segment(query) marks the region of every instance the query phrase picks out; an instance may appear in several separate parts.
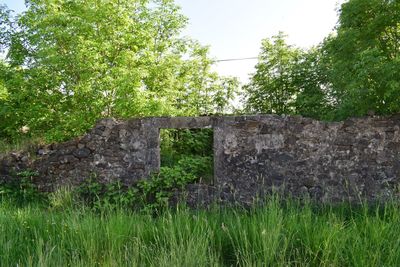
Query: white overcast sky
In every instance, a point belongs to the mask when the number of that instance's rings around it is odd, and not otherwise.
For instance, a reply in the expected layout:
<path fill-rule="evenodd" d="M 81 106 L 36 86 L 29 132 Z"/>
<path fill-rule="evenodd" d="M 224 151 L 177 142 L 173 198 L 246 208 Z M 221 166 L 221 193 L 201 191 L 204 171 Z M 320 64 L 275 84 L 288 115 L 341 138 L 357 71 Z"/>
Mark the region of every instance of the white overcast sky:
<path fill-rule="evenodd" d="M 183 34 L 198 40 L 204 45 L 210 46 L 210 55 L 216 59 L 225 59 L 257 56 L 260 50 L 261 39 L 276 35 L 280 30 L 288 34 L 288 43 L 305 48 L 318 44 L 333 30 L 337 21 L 337 10 L 345 0 L 176 0 L 176 3 L 182 7 L 182 13 L 189 18 L 189 24 Z M 220 74 L 230 76 L 237 76 L 241 82 L 245 83 L 248 79 L 248 74 L 253 72 L 257 60 L 248 60 L 246 61 L 233 61 L 217 63 L 215 68 Z M 17 12 L 21 12 L 24 8 L 24 0 L 0 0 L 1 3 L 6 5 Z"/>

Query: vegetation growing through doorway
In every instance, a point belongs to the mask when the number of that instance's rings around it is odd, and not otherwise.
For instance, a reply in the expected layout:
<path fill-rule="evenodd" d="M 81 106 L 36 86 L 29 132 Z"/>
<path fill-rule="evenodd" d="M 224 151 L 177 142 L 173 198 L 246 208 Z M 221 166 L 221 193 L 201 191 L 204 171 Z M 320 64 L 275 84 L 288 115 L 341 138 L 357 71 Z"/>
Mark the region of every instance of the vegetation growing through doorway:
<path fill-rule="evenodd" d="M 193 179 L 197 182 L 208 183 L 212 183 L 213 175 L 213 129 L 160 129 L 160 135 L 161 143 L 160 147 L 161 165 L 160 173 L 163 174 L 174 170 L 181 175 L 188 175 L 192 181 Z"/>

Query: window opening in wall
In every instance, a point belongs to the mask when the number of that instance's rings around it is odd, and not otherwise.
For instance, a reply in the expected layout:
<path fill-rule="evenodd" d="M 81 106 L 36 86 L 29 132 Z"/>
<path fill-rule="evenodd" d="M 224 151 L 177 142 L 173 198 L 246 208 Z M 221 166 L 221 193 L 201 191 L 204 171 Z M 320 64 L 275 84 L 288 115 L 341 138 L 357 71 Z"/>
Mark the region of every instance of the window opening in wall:
<path fill-rule="evenodd" d="M 213 129 L 207 128 L 200 129 L 160 129 L 160 153 L 161 167 L 160 171 L 169 173 L 171 175 L 181 176 L 180 179 L 184 179 L 186 183 L 198 183 L 213 184 L 213 178 L 214 166 L 213 161 Z"/>

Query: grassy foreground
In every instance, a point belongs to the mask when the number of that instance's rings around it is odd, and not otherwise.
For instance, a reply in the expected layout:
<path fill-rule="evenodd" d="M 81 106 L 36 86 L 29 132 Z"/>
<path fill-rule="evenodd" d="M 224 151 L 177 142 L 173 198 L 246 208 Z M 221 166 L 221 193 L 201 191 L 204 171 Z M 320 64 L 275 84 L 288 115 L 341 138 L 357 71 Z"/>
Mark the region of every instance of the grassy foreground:
<path fill-rule="evenodd" d="M 94 212 L 87 208 L 72 208 L 60 210 L 30 206 L 18 208 L 4 202 L 0 204 L 0 266 L 289 266 L 400 266 L 400 211 L 396 203 L 378 207 L 314 207 L 308 204 L 284 203 L 272 199 L 264 206 L 249 211 L 234 209 L 219 209 L 195 211 L 182 208 L 166 211 L 157 216 L 139 212 L 130 212 L 122 210 Z"/>

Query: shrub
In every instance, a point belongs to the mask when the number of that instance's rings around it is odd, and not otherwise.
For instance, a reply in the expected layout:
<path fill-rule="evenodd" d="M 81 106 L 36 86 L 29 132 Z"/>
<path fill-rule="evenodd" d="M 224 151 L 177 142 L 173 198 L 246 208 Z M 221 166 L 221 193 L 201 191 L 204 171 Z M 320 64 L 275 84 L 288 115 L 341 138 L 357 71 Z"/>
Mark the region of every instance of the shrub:
<path fill-rule="evenodd" d="M 33 183 L 34 177 L 39 176 L 37 172 L 29 170 L 25 170 L 14 175 L 11 180 L 5 181 L 0 181 L 0 200 L 5 201 L 9 201 L 19 206 L 25 205 L 31 203 L 38 203 L 43 204 L 47 202 L 47 196 L 38 189 L 37 185 Z"/>

